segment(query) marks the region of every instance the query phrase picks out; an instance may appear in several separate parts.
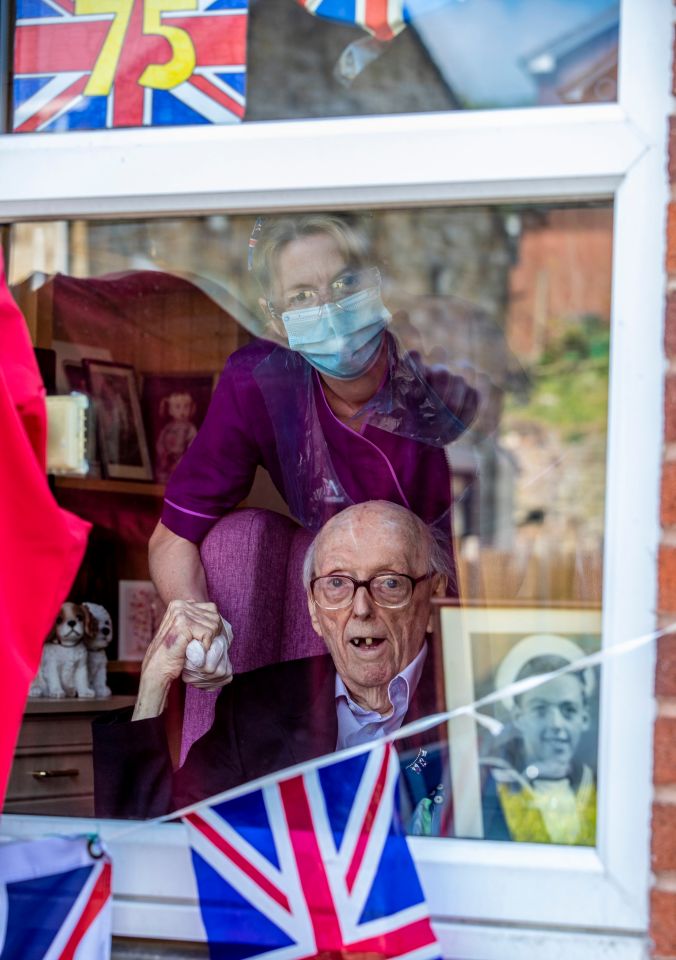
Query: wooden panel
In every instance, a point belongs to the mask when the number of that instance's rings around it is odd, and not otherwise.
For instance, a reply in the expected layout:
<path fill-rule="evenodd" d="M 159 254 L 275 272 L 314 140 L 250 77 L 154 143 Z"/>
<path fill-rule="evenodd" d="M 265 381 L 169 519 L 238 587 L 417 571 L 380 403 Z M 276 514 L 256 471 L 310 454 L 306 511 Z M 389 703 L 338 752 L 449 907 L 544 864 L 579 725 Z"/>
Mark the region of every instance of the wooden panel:
<path fill-rule="evenodd" d="M 116 281 L 107 281 L 103 295 L 100 281 L 70 278 L 51 281 L 39 291 L 38 314 L 52 314 L 54 338 L 109 349 L 115 361 L 133 365 L 138 374 L 146 373 L 220 371 L 229 355 L 241 344 L 240 328 L 233 318 L 192 285 L 160 273 L 138 272 Z"/>
<path fill-rule="evenodd" d="M 30 749 L 52 747 L 56 748 L 63 747 L 82 746 L 86 748 L 91 745 L 91 725 L 92 715 L 79 716 L 75 715 L 65 716 L 60 716 L 56 722 L 50 722 L 49 718 L 38 716 L 25 716 L 20 732 L 17 748 L 18 753 Z"/>
<path fill-rule="evenodd" d="M 7 792 L 7 799 L 9 800 L 93 794 L 93 768 L 90 750 L 86 749 L 59 754 L 46 752 L 16 756 L 11 771 Z M 36 777 L 34 772 L 42 772 L 50 774 L 67 773 L 68 775 Z"/>

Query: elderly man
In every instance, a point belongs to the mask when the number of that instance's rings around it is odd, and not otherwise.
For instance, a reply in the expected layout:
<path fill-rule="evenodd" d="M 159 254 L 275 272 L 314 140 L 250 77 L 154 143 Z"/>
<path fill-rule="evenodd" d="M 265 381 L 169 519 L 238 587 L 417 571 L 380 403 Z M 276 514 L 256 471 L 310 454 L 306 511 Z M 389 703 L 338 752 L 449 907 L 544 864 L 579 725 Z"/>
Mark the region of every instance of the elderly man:
<path fill-rule="evenodd" d="M 423 521 L 407 510 L 390 502 L 374 501 L 350 507 L 327 522 L 311 545 L 305 562 L 304 579 L 313 626 L 326 643 L 329 655 L 276 664 L 237 676 L 219 695 L 213 727 L 193 746 L 183 767 L 172 774 L 161 715 L 171 682 L 181 674 L 187 643 L 195 637 L 207 648 L 221 627 L 214 605 L 172 602 L 143 662 L 138 699 L 131 722 L 106 721 L 94 725 L 97 814 L 101 816 L 156 816 L 287 766 L 384 735 L 415 718 L 434 711 L 434 673 L 425 637 L 430 628 L 430 600 L 434 593 L 444 594 L 446 560 Z M 428 812 L 441 789 L 442 767 L 431 759 L 442 752 L 424 748 L 439 735 L 432 730 L 427 737 L 405 744 L 400 752 L 412 786 L 408 794 L 412 812 L 426 798 Z"/>

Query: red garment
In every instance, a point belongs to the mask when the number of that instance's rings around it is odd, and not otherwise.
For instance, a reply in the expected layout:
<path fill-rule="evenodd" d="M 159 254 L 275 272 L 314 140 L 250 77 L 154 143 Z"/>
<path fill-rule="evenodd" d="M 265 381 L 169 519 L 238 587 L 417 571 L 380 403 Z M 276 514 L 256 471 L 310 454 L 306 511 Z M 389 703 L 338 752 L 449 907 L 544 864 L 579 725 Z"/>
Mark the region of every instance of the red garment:
<path fill-rule="evenodd" d="M 36 362 L 25 322 L 6 285 L 2 252 L 0 248 L 0 435 L 2 446 L 0 457 L 0 655 L 0 701 L 3 707 L 3 721 L 0 725 L 0 805 L 3 800 L 30 683 L 37 671 L 44 641 L 67 594 L 84 554 L 90 525 L 58 506 L 49 489 L 45 473 L 46 447 L 46 426 L 45 391 Z"/>

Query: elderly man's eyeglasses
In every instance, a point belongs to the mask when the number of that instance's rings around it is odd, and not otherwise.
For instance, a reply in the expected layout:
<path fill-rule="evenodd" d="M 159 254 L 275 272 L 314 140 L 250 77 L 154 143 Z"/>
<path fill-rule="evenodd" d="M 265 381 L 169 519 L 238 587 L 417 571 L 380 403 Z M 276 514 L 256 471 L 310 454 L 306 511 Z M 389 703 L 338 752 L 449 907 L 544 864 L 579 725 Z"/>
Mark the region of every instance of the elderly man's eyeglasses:
<path fill-rule="evenodd" d="M 329 302 L 340 305 L 340 301 L 353 294 L 365 289 L 380 287 L 381 276 L 377 267 L 347 270 L 328 284 L 327 288 L 323 291 L 311 286 L 304 288 L 295 288 L 278 302 L 268 301 L 268 308 L 273 315 L 278 318 L 285 312 L 307 308 L 316 308 Z"/>
<path fill-rule="evenodd" d="M 381 607 L 392 609 L 406 606 L 410 602 L 416 585 L 431 578 L 434 574 L 428 573 L 416 578 L 400 573 L 388 573 L 375 576 L 364 581 L 342 574 L 335 574 L 314 578 L 310 584 L 312 596 L 317 606 L 325 610 L 334 610 L 349 607 L 353 601 L 358 588 L 364 587 L 374 602 Z"/>

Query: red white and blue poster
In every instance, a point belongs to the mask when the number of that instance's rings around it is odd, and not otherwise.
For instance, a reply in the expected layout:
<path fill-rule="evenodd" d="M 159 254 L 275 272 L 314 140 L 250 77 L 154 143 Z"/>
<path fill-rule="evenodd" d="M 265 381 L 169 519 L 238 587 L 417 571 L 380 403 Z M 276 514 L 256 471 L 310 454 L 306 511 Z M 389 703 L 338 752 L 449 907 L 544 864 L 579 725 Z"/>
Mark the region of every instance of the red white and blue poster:
<path fill-rule="evenodd" d="M 246 48 L 248 0 L 16 0 L 13 100 L 13 132 L 52 132 L 141 126 L 234 123 L 242 120 L 245 112 Z"/>

